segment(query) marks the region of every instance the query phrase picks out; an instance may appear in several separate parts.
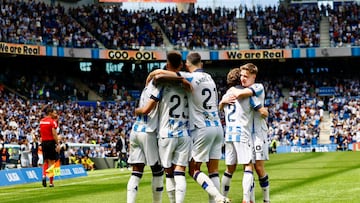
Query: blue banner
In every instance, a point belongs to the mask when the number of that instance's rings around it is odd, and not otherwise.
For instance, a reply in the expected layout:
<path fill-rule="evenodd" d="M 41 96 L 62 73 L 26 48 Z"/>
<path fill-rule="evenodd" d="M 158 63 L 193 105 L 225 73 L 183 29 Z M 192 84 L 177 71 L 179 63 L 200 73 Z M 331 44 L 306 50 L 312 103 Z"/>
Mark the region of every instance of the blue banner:
<path fill-rule="evenodd" d="M 293 153 L 312 152 L 335 152 L 337 148 L 337 145 L 335 144 L 326 144 L 324 145 L 314 145 L 296 146 L 278 146 L 276 150 L 278 154 L 279 153 Z"/>
<path fill-rule="evenodd" d="M 319 96 L 331 96 L 335 95 L 336 91 L 335 93 L 335 87 L 319 87 L 318 97 Z"/>
<path fill-rule="evenodd" d="M 20 184 L 36 182 L 40 182 L 42 179 L 42 168 L 38 167 L 39 168 L 27 168 L 15 169 L 1 170 L 0 173 L 0 186 L 6 186 L 16 184 Z M 73 178 L 78 177 L 87 176 L 87 172 L 86 171 L 81 164 L 76 164 L 78 165 L 69 165 L 61 166 L 60 171 L 60 176 L 55 176 L 55 179 Z"/>
<path fill-rule="evenodd" d="M 12 169 L 10 170 L 4 170 L 0 171 L 0 186 L 10 185 L 17 184 L 21 184 L 26 183 L 26 181 L 22 174 L 21 169 Z"/>

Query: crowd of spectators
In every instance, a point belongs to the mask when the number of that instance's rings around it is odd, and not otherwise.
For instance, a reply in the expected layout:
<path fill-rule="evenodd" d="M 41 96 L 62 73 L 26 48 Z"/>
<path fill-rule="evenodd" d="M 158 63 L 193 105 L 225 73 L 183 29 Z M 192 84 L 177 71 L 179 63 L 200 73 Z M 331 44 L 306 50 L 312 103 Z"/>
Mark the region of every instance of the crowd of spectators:
<path fill-rule="evenodd" d="M 155 11 L 152 9 L 134 11 L 123 9 L 118 5 L 105 5 L 93 4 L 91 5 L 85 5 L 81 7 L 73 8 L 69 9 L 69 13 L 102 43 L 107 49 L 120 49 L 124 50 L 135 49 L 139 49 L 142 47 L 163 47 L 163 37 L 160 29 L 152 26 L 155 15 Z"/>
<path fill-rule="evenodd" d="M 330 112 L 330 122 L 331 124 L 329 138 L 332 144 L 337 144 L 340 150 L 347 149 L 348 143 L 360 142 L 360 135 L 359 131 L 360 127 L 360 98 L 359 92 L 360 84 L 358 79 L 344 80 L 334 80 L 334 84 L 328 84 L 335 87 L 335 94 L 330 98 L 318 96 L 319 86 L 316 86 L 308 80 L 303 81 L 294 79 L 293 88 L 291 88 L 287 96 L 283 97 L 278 94 L 272 95 L 267 93 L 267 102 L 270 114 L 268 118 L 269 130 L 269 139 L 278 141 L 278 145 L 299 146 L 317 144 L 320 133 L 320 124 L 323 120 L 324 116 L 324 111 Z M 273 91 L 267 88 L 267 92 L 271 93 Z M 264 87 L 268 86 L 266 82 Z"/>
<path fill-rule="evenodd" d="M 344 2 L 340 4 L 336 2 L 333 9 L 328 9 L 329 17 L 330 28 L 329 32 L 330 36 L 330 43 L 332 47 L 355 46 L 360 46 L 360 29 L 359 25 L 360 19 L 359 13 L 360 9 L 360 4 L 353 2 Z"/>
<path fill-rule="evenodd" d="M 319 8 L 315 5 L 299 4 L 294 5 L 290 5 L 287 7 L 280 5 L 278 7 L 272 6 L 274 7 L 269 6 L 264 8 L 260 7 L 254 8 L 251 10 L 246 10 L 245 16 L 247 27 L 247 33 L 251 48 L 256 49 L 290 48 L 320 47 L 320 21 L 321 17 Z"/>
<path fill-rule="evenodd" d="M 360 142 L 360 98 L 358 93 L 360 87 L 358 82 L 353 84 L 353 90 L 356 91 L 356 96 L 350 96 L 346 93 L 341 97 L 334 97 L 330 99 L 328 104 L 329 108 L 331 122 L 330 131 L 330 137 L 331 143 L 336 143 L 338 146 L 338 150 L 347 150 L 350 143 Z"/>
<path fill-rule="evenodd" d="M 332 120 L 331 125 L 331 129 L 330 136 L 331 142 L 337 144 L 339 150 L 347 150 L 350 143 L 360 142 L 360 128 L 359 124 L 360 100 L 359 98 L 355 99 L 351 99 L 351 100 L 347 102 L 343 102 L 339 99 L 333 99 L 331 102 L 336 108 L 332 110 L 330 115 Z M 339 108 L 335 106 L 341 106 Z"/>
<path fill-rule="evenodd" d="M 116 147 L 116 143 L 123 132 L 128 138 L 132 125 L 134 119 L 133 112 L 136 105 L 136 101 L 103 102 L 97 102 L 96 106 L 81 106 L 76 102 L 54 102 L 51 104 L 42 101 L 36 102 L 22 99 L 15 94 L 4 91 L 1 91 L 0 104 L 1 108 L 0 115 L 0 140 L 1 144 L 22 144 L 24 139 L 31 143 L 40 136 L 38 130 L 40 117 L 44 116 L 44 107 L 50 105 L 58 111 L 59 118 L 58 119 L 59 126 L 58 133 L 62 138 L 62 142 L 66 143 L 98 144 L 99 147 L 73 147 L 69 144 L 69 148 L 66 153 L 68 157 L 77 155 L 81 157 L 87 156 L 92 157 L 102 157 L 113 156 L 117 157 Z"/>
<path fill-rule="evenodd" d="M 174 8 L 165 8 L 159 11 L 152 9 L 133 11 L 124 10 L 117 6 L 89 5 L 70 9 L 70 14 L 82 24 L 88 31 L 94 34 L 105 47 L 112 49 L 138 49 L 142 47 L 164 47 L 163 36 L 159 27 L 153 27 L 152 23 L 157 22 L 172 44 L 178 49 L 210 48 L 215 49 L 222 49 L 237 46 L 237 36 L 236 13 L 237 9 L 217 8 L 213 10 L 210 8 L 201 8 L 191 9 L 187 12 L 181 12 Z"/>
<path fill-rule="evenodd" d="M 236 48 L 238 44 L 237 33 L 236 8 L 232 9 L 218 7 L 213 10 L 210 8 L 201 8 L 192 8 L 187 12 L 179 12 L 176 8 L 170 9 L 171 8 L 160 10 L 157 15 L 157 20 L 159 24 L 172 44 L 178 49 L 215 49 Z"/>
<path fill-rule="evenodd" d="M 165 48 L 164 41 L 165 36 L 169 39 L 171 44 L 177 49 L 238 49 L 238 36 L 247 37 L 251 49 L 296 48 L 320 47 L 320 22 L 322 18 L 328 18 L 330 24 L 329 29 L 331 47 L 352 46 L 359 46 L 359 4 L 355 2 L 335 2 L 333 9 L 329 5 L 305 4 L 294 4 L 286 6 L 281 4 L 277 6 L 258 6 L 250 8 L 240 6 L 232 8 L 219 7 L 213 8 L 190 7 L 186 12 L 180 11 L 176 8 L 127 10 L 118 5 L 93 4 L 70 8 L 66 10 L 61 4 L 47 4 L 43 2 L 3 0 L 1 5 L 0 26 L 0 41 L 12 43 L 84 48 L 98 48 L 102 45 L 109 49 L 119 49 L 123 50 L 149 48 Z M 238 33 L 238 22 L 241 17 L 246 19 L 246 33 Z"/>
<path fill-rule="evenodd" d="M 0 41 L 10 43 L 23 44 L 44 45 L 66 47 L 91 48 L 97 48 L 98 46 L 96 39 L 89 35 L 87 31 L 81 27 L 79 23 L 66 13 L 64 7 L 59 4 L 57 5 L 50 5 L 43 2 L 39 2 L 31 0 L 27 1 L 23 1 L 3 0 L 1 4 L 0 27 Z"/>

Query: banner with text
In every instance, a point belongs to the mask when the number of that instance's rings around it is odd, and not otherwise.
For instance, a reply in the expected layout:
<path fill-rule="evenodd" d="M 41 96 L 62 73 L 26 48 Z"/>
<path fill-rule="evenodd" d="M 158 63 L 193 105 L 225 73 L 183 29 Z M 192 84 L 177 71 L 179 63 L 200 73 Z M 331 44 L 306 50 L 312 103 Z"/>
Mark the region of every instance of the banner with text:
<path fill-rule="evenodd" d="M 23 55 L 38 56 L 46 56 L 46 50 L 45 46 L 31 45 L 18 44 L 6 43 L 1 43 L 0 41 L 0 53 L 9 54 Z"/>
<path fill-rule="evenodd" d="M 134 60 L 151 61 L 162 60 L 166 60 L 166 54 L 168 54 L 164 51 L 136 51 L 116 50 L 102 50 L 100 54 L 100 58 L 106 59 L 117 60 Z"/>
<path fill-rule="evenodd" d="M 239 60 L 260 59 L 279 59 L 290 58 L 292 57 L 291 50 L 290 50 L 271 49 L 273 50 L 242 50 L 236 51 L 238 50 L 228 51 L 219 51 L 219 59 L 222 60 Z"/>
<path fill-rule="evenodd" d="M 77 48 L 53 46 L 32 45 L 9 43 L 0 42 L 0 54 L 22 55 L 33 56 L 64 57 L 68 58 L 91 59 L 103 59 L 125 61 L 129 60 L 140 61 L 166 61 L 166 56 L 168 51 L 161 49 L 158 50 L 151 47 L 151 49 L 135 50 L 113 50 L 94 48 Z M 337 57 L 360 57 L 360 47 L 344 47 L 340 48 L 305 48 L 283 49 L 248 50 L 180 50 L 184 61 L 188 53 L 195 51 L 199 53 L 203 60 L 210 60 L 214 61 L 221 60 L 251 60 L 274 59 L 278 60 L 292 58 L 292 59 L 305 58 Z"/>
<path fill-rule="evenodd" d="M 318 95 L 321 96 L 334 96 L 336 92 L 335 87 L 319 87 L 319 90 Z"/>
<path fill-rule="evenodd" d="M 42 168 L 38 167 L 39 168 L 25 168 L 17 169 L 1 170 L 0 173 L 0 186 L 6 186 L 16 184 L 21 184 L 35 182 L 40 182 L 42 179 Z M 60 176 L 56 176 L 55 179 L 72 178 L 84 176 L 88 176 L 86 171 L 81 164 L 76 164 L 78 165 L 69 165 L 61 166 L 60 172 Z"/>
<path fill-rule="evenodd" d="M 312 152 L 335 152 L 337 148 L 337 145 L 335 144 L 326 144 L 322 145 L 318 144 L 319 145 L 314 145 L 296 146 L 278 146 L 276 150 L 278 154 L 279 153 L 295 153 Z"/>

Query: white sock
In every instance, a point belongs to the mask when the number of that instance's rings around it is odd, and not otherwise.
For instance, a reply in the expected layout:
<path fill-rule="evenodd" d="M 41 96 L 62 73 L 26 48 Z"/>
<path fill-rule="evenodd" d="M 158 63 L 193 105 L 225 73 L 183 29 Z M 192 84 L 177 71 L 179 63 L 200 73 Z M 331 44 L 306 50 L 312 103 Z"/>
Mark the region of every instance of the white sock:
<path fill-rule="evenodd" d="M 211 173 L 210 175 L 209 173 L 209 178 L 210 178 L 214 185 L 217 189 L 219 192 L 220 190 L 220 181 L 219 174 L 217 173 Z M 215 202 L 215 198 L 209 194 L 209 203 L 211 203 Z"/>
<path fill-rule="evenodd" d="M 163 182 L 163 176 L 153 176 L 152 181 L 152 185 L 153 199 L 153 203 L 160 203 L 162 202 L 162 198 L 163 188 L 164 187 Z"/>
<path fill-rule="evenodd" d="M 229 172 L 224 172 L 224 174 L 221 181 L 221 193 L 226 197 L 227 197 L 230 189 L 230 185 L 232 177 L 232 174 L 228 173 Z"/>
<path fill-rule="evenodd" d="M 185 172 L 181 171 L 174 171 L 174 178 L 176 186 L 175 187 L 175 195 L 176 203 L 183 203 L 185 198 L 186 190 L 186 183 Z"/>
<path fill-rule="evenodd" d="M 252 203 L 255 203 L 255 180 L 253 180 L 251 191 L 250 199 Z"/>
<path fill-rule="evenodd" d="M 267 173 L 264 177 L 259 177 L 259 182 L 263 192 L 263 197 L 264 203 L 265 201 L 270 202 L 270 193 L 269 178 Z"/>
<path fill-rule="evenodd" d="M 141 178 L 142 178 L 142 174 L 141 172 L 133 171 L 132 174 L 129 179 L 127 186 L 127 203 L 134 203 L 136 202 L 136 198 L 138 190 L 139 183 Z"/>
<path fill-rule="evenodd" d="M 166 188 L 169 199 L 169 202 L 171 203 L 175 203 L 175 192 L 176 186 L 175 182 L 174 177 L 173 175 L 166 174 Z"/>
<path fill-rule="evenodd" d="M 242 184 L 243 188 L 243 201 L 249 202 L 251 198 L 251 192 L 253 184 L 254 179 L 253 176 L 253 172 L 251 171 L 244 171 Z"/>
<path fill-rule="evenodd" d="M 223 197 L 212 181 L 207 175 L 200 171 L 194 175 L 194 178 L 203 189 L 207 191 L 209 195 L 210 195 L 216 199 L 223 198 Z"/>

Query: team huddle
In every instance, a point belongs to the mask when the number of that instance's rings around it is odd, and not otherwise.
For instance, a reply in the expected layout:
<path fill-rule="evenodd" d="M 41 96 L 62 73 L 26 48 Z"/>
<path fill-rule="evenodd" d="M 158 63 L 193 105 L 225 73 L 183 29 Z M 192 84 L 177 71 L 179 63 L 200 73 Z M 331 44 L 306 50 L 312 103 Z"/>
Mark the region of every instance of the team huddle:
<path fill-rule="evenodd" d="M 183 66 L 182 57 L 179 52 L 172 51 L 167 54 L 166 70 L 157 69 L 149 74 L 140 98 L 139 106 L 135 111 L 137 118 L 133 126 L 130 136 L 130 151 L 128 163 L 132 165 L 132 172 L 127 187 L 127 203 L 135 203 L 139 184 L 142 177 L 145 165 L 150 166 L 152 171 L 152 181 L 153 203 L 162 202 L 162 195 L 164 187 L 163 178 L 164 171 L 166 176 L 165 187 L 171 203 L 180 203 L 184 202 L 186 191 L 186 184 L 185 171 L 188 166 L 190 176 L 209 194 L 209 203 L 226 203 L 231 201 L 227 196 L 229 192 L 231 179 L 237 165 L 241 164 L 244 168 L 243 179 L 243 203 L 255 202 L 253 168 L 257 172 L 262 189 L 264 202 L 269 202 L 269 180 L 264 168 L 264 161 L 268 160 L 267 127 L 265 119 L 268 113 L 264 105 L 265 92 L 263 86 L 255 82 L 257 67 L 252 64 L 246 64 L 238 68 L 233 69 L 228 73 L 227 82 L 230 87 L 219 103 L 217 89 L 215 83 L 210 75 L 204 72 L 200 55 L 194 52 L 187 55 L 185 66 L 188 72 L 181 71 Z M 225 161 L 227 168 L 220 181 L 218 168 L 224 142 L 225 144 Z M 224 110 L 226 124 L 225 137 L 218 110 Z M 200 170 L 202 163 L 206 163 L 208 174 Z"/>

